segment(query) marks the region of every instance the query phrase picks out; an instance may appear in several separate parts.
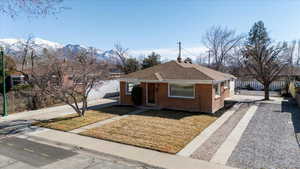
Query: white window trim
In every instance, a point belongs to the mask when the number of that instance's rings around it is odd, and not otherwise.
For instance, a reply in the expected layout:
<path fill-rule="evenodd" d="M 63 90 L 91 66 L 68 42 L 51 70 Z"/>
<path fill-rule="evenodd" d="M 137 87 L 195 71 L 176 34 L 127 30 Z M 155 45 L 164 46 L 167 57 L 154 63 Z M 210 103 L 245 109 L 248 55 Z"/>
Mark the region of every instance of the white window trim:
<path fill-rule="evenodd" d="M 224 89 L 229 89 L 230 87 L 230 80 L 226 80 L 225 82 Z"/>
<path fill-rule="evenodd" d="M 216 84 L 218 85 L 218 93 L 219 93 L 218 95 L 215 91 L 215 90 L 214 88 L 215 96 L 214 98 L 220 98 L 221 96 L 221 83 Z"/>
<path fill-rule="evenodd" d="M 131 96 L 132 93 L 130 92 L 128 92 L 128 83 L 135 83 L 133 82 L 126 82 L 125 87 L 125 91 L 126 95 Z M 133 85 L 137 85 L 139 84 L 135 84 Z"/>
<path fill-rule="evenodd" d="M 192 97 L 184 96 L 171 96 L 170 93 L 170 84 L 180 84 L 178 83 L 168 83 L 168 97 L 171 98 L 180 98 L 191 99 L 195 99 L 195 92 L 196 94 L 195 89 L 195 84 L 191 84 L 193 85 L 193 96 Z"/>

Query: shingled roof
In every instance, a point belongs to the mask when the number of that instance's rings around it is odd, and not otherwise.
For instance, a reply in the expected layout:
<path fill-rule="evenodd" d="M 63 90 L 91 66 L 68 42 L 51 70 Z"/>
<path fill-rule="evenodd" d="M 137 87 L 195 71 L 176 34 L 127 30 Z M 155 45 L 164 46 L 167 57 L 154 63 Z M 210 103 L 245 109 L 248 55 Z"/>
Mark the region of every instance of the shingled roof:
<path fill-rule="evenodd" d="M 201 81 L 201 80 L 205 81 L 209 80 L 214 81 L 221 81 L 228 80 L 236 77 L 233 76 L 233 75 L 216 71 L 212 69 L 196 64 L 187 63 L 175 61 L 172 61 L 161 64 L 142 70 L 135 72 L 122 76 L 122 78 L 127 79 L 148 80 L 162 81 L 173 80 L 197 80 Z"/>

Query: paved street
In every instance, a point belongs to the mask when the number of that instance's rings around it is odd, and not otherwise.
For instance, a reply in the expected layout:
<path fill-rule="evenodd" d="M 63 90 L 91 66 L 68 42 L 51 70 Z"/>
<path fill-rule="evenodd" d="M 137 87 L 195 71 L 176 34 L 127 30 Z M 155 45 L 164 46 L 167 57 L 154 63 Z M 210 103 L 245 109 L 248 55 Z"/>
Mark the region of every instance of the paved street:
<path fill-rule="evenodd" d="M 155 167 L 151 167 L 147 165 L 137 162 L 129 161 L 114 157 L 105 155 L 100 155 L 90 154 L 76 150 L 69 149 L 57 147 L 52 145 L 44 144 L 17 137 L 9 137 L 0 139 L 0 169 L 17 169 L 21 168 L 32 169 L 84 169 L 94 169 L 98 168 L 105 169 L 155 169 Z"/>
<path fill-rule="evenodd" d="M 154 169 L 157 167 L 152 167 L 145 164 L 108 155 L 102 154 L 92 154 L 80 150 L 62 146 L 52 145 L 47 142 L 33 141 L 27 138 L 23 138 L 26 133 L 37 132 L 42 129 L 31 125 L 32 121 L 36 120 L 47 119 L 65 115 L 73 112 L 74 111 L 67 106 L 59 106 L 33 111 L 20 113 L 5 117 L 0 119 L 0 169 L 78 169 L 99 169 L 97 168 L 106 169 Z M 114 103 L 114 100 L 105 99 L 93 101 L 89 105 L 93 106 L 95 105 L 106 106 Z"/>

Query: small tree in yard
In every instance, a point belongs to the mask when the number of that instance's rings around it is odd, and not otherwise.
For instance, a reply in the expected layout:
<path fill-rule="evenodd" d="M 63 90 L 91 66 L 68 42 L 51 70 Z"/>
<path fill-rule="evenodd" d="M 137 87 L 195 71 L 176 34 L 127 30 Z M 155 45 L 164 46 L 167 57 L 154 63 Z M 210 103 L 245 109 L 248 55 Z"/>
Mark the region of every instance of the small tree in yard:
<path fill-rule="evenodd" d="M 255 23 L 251 29 L 249 34 L 248 39 L 243 50 L 244 62 L 246 68 L 251 75 L 264 86 L 265 100 L 269 100 L 269 87 L 272 82 L 278 79 L 279 73 L 288 65 L 289 61 L 288 56 L 286 53 L 286 45 L 279 43 L 277 45 L 273 45 L 269 37 L 263 22 L 259 21 L 260 22 Z"/>
<path fill-rule="evenodd" d="M 70 106 L 76 111 L 79 116 L 84 116 L 87 109 L 87 99 L 90 92 L 96 85 L 101 85 L 101 81 L 105 79 L 107 74 L 106 69 L 107 65 L 98 61 L 92 54 L 86 51 L 83 51 L 76 55 L 71 55 L 66 59 L 59 59 L 54 55 L 48 55 L 47 58 L 40 63 L 36 66 L 32 68 L 30 73 L 22 72 L 28 77 L 27 79 L 28 83 L 36 90 L 38 90 L 42 93 L 48 95 L 65 103 Z"/>

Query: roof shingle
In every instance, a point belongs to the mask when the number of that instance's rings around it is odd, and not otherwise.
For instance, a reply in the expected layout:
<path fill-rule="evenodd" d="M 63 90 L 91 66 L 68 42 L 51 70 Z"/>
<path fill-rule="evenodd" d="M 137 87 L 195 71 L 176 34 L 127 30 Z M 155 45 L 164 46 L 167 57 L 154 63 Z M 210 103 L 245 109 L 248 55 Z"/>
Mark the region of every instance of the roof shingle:
<path fill-rule="evenodd" d="M 232 78 L 236 78 L 233 75 L 216 71 L 212 69 L 196 64 L 187 63 L 174 61 L 172 61 L 161 64 L 142 70 L 135 72 L 122 76 L 122 78 L 132 79 L 143 80 L 160 80 L 158 81 L 165 80 L 213 80 L 220 81 L 227 80 Z"/>

